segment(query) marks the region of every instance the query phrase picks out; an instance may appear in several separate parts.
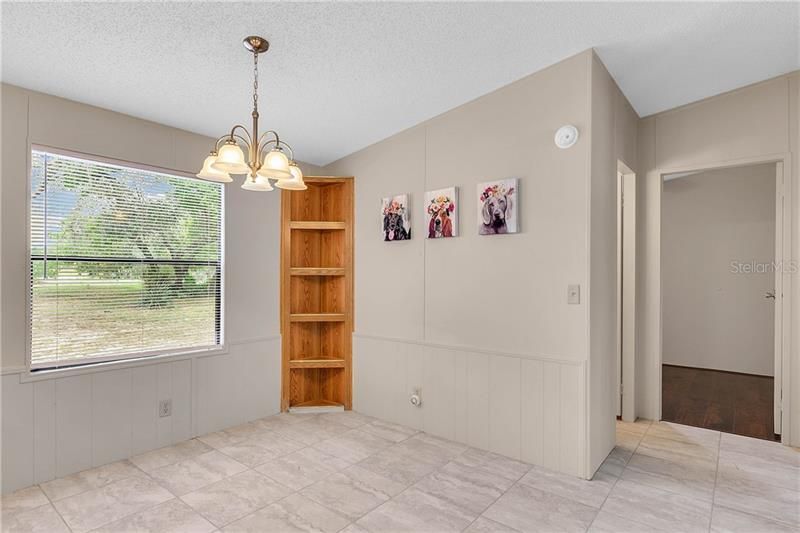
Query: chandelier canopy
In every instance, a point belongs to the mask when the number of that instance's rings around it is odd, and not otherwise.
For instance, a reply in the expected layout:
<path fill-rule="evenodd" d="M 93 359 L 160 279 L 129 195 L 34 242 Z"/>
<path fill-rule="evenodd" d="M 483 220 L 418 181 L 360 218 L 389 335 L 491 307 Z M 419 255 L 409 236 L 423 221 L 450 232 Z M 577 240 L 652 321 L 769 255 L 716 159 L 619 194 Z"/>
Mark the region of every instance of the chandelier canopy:
<path fill-rule="evenodd" d="M 291 146 L 281 140 L 277 132 L 271 130 L 265 131 L 259 138 L 258 121 L 258 56 L 269 49 L 269 42 L 260 36 L 247 36 L 242 43 L 253 55 L 254 74 L 253 91 L 252 131 L 240 124 L 235 125 L 229 133 L 219 138 L 209 156 L 207 156 L 197 177 L 209 181 L 228 183 L 233 181 L 231 175 L 246 175 L 241 188 L 252 191 L 270 191 L 274 189 L 269 180 L 275 180 L 275 187 L 290 190 L 306 190 L 302 172 L 294 160 L 294 154 Z"/>

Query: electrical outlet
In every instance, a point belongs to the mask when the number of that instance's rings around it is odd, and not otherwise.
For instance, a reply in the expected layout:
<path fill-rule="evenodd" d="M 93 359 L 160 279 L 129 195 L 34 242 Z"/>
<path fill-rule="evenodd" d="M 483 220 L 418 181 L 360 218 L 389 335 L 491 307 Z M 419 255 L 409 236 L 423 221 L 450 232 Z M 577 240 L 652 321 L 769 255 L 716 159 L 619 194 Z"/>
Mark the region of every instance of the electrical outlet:
<path fill-rule="evenodd" d="M 171 398 L 166 400 L 161 400 L 159 403 L 159 417 L 167 417 L 171 416 L 172 406 Z"/>
<path fill-rule="evenodd" d="M 412 406 L 417 407 L 422 407 L 422 401 L 421 388 L 413 388 L 410 393 L 409 399 Z"/>

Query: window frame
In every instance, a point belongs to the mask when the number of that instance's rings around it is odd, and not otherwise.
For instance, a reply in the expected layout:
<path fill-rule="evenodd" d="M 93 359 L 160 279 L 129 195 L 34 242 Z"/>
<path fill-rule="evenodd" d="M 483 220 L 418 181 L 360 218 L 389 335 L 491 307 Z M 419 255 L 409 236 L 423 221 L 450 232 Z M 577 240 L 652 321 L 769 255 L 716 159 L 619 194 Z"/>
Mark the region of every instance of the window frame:
<path fill-rule="evenodd" d="M 32 182 L 32 153 L 36 151 L 148 172 L 153 172 L 200 181 L 195 175 L 185 171 L 134 162 L 34 143 L 28 143 L 27 151 L 26 200 L 26 211 L 25 229 L 26 233 L 25 278 L 26 351 L 25 360 L 28 376 L 51 376 L 55 373 L 72 375 L 119 367 L 137 366 L 174 360 L 228 353 L 226 330 L 226 244 L 226 197 L 224 184 L 220 184 L 220 222 L 219 295 L 218 340 L 217 344 L 199 347 L 173 348 L 128 353 L 109 356 L 94 357 L 61 365 L 56 364 L 33 364 L 32 359 L 32 293 L 33 281 L 31 273 L 32 255 L 31 222 L 32 208 L 30 194 Z"/>

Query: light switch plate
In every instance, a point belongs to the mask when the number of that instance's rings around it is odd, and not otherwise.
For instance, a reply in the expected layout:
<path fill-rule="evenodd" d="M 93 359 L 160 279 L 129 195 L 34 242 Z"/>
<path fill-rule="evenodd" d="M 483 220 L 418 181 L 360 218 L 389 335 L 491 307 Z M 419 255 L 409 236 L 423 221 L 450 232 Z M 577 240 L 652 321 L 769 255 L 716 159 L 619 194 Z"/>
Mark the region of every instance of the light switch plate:
<path fill-rule="evenodd" d="M 580 285 L 576 284 L 569 284 L 568 287 L 568 304 L 573 305 L 580 304 Z"/>

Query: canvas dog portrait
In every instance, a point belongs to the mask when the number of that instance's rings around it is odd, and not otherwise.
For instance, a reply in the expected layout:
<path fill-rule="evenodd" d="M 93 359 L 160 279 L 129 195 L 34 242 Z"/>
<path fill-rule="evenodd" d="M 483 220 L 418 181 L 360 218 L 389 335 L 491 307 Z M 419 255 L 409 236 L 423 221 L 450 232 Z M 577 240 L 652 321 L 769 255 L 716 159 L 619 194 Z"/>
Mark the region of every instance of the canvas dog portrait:
<path fill-rule="evenodd" d="M 402 194 L 382 199 L 382 224 L 384 241 L 390 241 L 407 240 L 411 238 L 411 231 L 408 194 Z"/>
<path fill-rule="evenodd" d="M 443 189 L 425 192 L 425 210 L 427 223 L 428 239 L 453 237 L 458 235 L 457 212 L 458 214 L 457 199 L 457 189 L 453 187 Z"/>
<path fill-rule="evenodd" d="M 478 227 L 480 235 L 490 235 L 514 233 L 518 232 L 517 206 L 518 192 L 517 178 L 482 183 L 477 186 L 478 200 Z"/>

